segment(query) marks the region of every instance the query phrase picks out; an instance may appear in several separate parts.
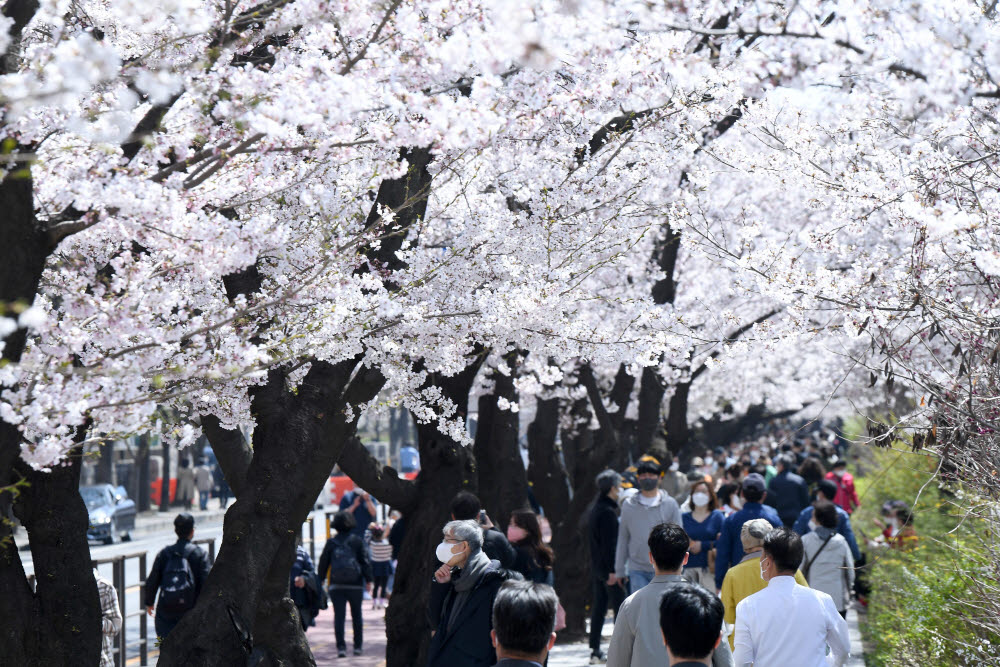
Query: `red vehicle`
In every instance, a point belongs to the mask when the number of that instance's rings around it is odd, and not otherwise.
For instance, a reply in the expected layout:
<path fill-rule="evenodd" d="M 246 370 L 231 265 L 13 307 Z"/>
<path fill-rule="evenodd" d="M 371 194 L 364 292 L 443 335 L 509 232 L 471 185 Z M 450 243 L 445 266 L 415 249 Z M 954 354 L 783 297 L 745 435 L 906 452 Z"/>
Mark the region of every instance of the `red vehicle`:
<path fill-rule="evenodd" d="M 348 492 L 352 491 L 357 485 L 352 479 L 345 475 L 341 474 L 330 475 L 330 477 L 319 502 L 332 507 L 339 507 L 340 499 Z M 399 477 L 411 480 L 415 479 L 419 471 L 405 473 L 401 473 Z"/>

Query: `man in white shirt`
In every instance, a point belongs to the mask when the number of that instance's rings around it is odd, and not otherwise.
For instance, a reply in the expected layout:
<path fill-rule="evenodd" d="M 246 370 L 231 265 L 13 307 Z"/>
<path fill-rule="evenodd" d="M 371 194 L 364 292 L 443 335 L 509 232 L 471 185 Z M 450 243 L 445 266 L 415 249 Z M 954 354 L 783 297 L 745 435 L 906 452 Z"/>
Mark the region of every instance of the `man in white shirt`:
<path fill-rule="evenodd" d="M 772 531 L 764 538 L 763 555 L 760 562 L 761 576 L 768 584 L 767 588 L 744 599 L 737 605 L 735 636 L 735 665 L 741 667 L 752 664 L 758 667 L 776 667 L 788 665 L 799 667 L 842 667 L 849 656 L 850 642 L 847 623 L 839 614 L 831 596 L 795 583 L 794 575 L 803 557 L 803 545 L 800 537 L 791 529 L 779 528 Z M 828 644 L 832 655 L 826 656 Z"/>

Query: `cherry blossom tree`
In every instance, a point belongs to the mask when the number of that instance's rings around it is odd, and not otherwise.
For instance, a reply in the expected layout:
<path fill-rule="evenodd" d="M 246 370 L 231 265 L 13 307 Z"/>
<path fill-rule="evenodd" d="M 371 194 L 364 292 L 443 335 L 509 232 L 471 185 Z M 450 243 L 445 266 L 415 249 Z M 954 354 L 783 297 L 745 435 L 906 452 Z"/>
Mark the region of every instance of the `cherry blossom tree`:
<path fill-rule="evenodd" d="M 6 1 L 0 79 L 3 226 L 4 392 L 0 410 L 0 488 L 26 479 L 27 492 L 3 495 L 30 531 L 37 572 L 52 571 L 72 551 L 77 577 L 28 588 L 15 550 L 5 546 L 3 619 L 35 610 L 8 632 L 19 657 L 69 664 L 75 652 L 91 663 L 98 644 L 70 651 L 72 628 L 96 628 L 97 596 L 83 590 L 86 515 L 76 495 L 80 446 L 88 440 L 155 430 L 185 446 L 206 430 L 237 496 L 205 598 L 163 646 L 163 664 L 227 664 L 245 658 L 232 617 L 278 660 L 309 664 L 306 642 L 282 640 L 291 537 L 335 462 L 361 461 L 354 438 L 357 418 L 380 391 L 416 415 L 422 452 L 434 451 L 417 486 L 365 464 L 402 506 L 431 494 L 423 522 L 474 474 L 472 462 L 510 451 L 513 408 L 523 396 L 540 398 L 532 439 L 539 460 L 550 461 L 558 425 L 572 445 L 582 486 L 613 457 L 641 451 L 664 426 L 675 452 L 685 445 L 689 402 L 766 399 L 790 405 L 805 382 L 822 399 L 821 379 L 856 384 L 859 367 L 910 383 L 953 410 L 918 412 L 910 423 L 944 419 L 957 438 L 972 373 L 987 372 L 995 247 L 991 240 L 997 52 L 995 9 L 974 4 L 679 2 L 533 0 L 529 3 L 284 0 L 252 2 Z M 491 424 L 473 450 L 462 420 L 474 382 L 486 365 Z M 419 628 L 392 664 L 414 664 L 427 628 Z M 550 497 L 570 518 L 583 512 L 584 485 L 574 498 Z M 46 610 L 65 599 L 80 599 L 72 616 L 49 620 Z M 799 374 L 785 370 L 801 349 L 810 350 Z M 971 401 L 985 420 L 993 395 Z M 55 531 L 42 523 L 54 510 L 64 517 Z M 179 416 L 175 424 L 158 420 L 158 405 Z M 427 551 L 424 534 L 409 544 L 415 554 Z M 252 444 L 238 432 L 252 425 Z"/>

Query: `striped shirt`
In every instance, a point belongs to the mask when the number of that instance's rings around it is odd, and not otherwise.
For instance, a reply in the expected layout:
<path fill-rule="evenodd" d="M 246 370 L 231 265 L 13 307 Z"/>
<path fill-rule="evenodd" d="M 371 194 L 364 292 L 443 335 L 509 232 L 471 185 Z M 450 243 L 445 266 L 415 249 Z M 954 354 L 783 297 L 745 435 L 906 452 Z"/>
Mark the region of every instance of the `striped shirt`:
<path fill-rule="evenodd" d="M 373 541 L 370 545 L 371 555 L 371 560 L 374 562 L 386 562 L 391 561 L 392 555 L 392 547 L 387 540 L 384 539 L 378 542 Z"/>

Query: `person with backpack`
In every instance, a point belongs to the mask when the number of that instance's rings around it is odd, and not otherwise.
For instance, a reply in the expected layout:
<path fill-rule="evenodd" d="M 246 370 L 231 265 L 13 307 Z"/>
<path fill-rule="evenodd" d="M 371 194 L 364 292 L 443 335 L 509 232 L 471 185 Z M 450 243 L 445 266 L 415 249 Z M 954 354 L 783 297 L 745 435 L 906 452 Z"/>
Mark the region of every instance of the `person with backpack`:
<path fill-rule="evenodd" d="M 345 623 L 346 619 L 346 608 L 349 603 L 352 616 L 354 656 L 362 656 L 363 632 L 362 603 L 363 593 L 368 590 L 373 579 L 372 565 L 363 539 L 352 532 L 356 526 L 355 516 L 350 510 L 341 510 L 334 515 L 332 526 L 336 531 L 336 535 L 327 541 L 322 552 L 317 573 L 321 581 L 328 579 L 330 600 L 334 610 L 334 627 L 338 652 L 338 657 L 346 657 Z"/>
<path fill-rule="evenodd" d="M 185 613 L 193 608 L 207 578 L 211 566 L 206 551 L 191 543 L 194 535 L 194 519 L 189 513 L 181 513 L 174 519 L 174 528 L 178 539 L 176 543 L 161 550 L 154 561 L 145 585 L 145 603 L 148 615 L 153 615 L 155 601 L 155 629 L 157 635 L 162 641 L 179 622 Z"/>

